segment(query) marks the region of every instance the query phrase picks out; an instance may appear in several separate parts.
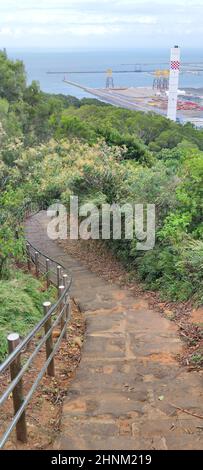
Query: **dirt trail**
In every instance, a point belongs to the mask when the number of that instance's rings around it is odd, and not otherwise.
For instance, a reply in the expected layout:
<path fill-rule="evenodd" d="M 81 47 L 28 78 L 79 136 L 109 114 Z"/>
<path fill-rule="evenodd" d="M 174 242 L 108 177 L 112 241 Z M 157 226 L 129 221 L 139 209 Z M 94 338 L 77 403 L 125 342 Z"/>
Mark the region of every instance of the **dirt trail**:
<path fill-rule="evenodd" d="M 157 312 L 151 309 L 146 299 L 142 296 L 135 297 L 128 291 L 106 281 L 92 272 L 83 264 L 65 252 L 62 247 L 47 238 L 46 228 L 47 224 L 46 212 L 42 212 L 27 221 L 26 232 L 29 241 L 39 249 L 59 262 L 72 271 L 73 278 L 72 295 L 84 313 L 88 325 L 81 363 L 63 406 L 61 433 L 55 445 L 57 449 L 75 450 L 95 449 L 99 450 L 116 449 L 203 449 L 203 420 L 189 415 L 177 408 L 185 409 L 194 414 L 203 415 L 201 376 L 200 372 L 188 372 L 178 364 L 175 358 L 182 350 L 182 343 L 178 336 L 175 324 L 164 318 Z"/>

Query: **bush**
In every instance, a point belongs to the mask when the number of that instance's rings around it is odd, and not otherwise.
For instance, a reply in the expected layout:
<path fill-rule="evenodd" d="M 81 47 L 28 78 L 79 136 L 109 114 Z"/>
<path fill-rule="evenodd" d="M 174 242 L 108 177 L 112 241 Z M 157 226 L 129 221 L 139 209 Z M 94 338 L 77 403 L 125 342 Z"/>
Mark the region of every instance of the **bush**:
<path fill-rule="evenodd" d="M 54 298 L 54 289 L 52 288 L 45 292 L 43 292 L 43 286 L 41 281 L 34 278 L 30 275 L 25 274 L 19 271 L 15 270 L 13 272 L 12 279 L 0 281 L 0 361 L 4 358 L 7 353 L 7 335 L 10 333 L 15 332 L 19 333 L 21 337 L 27 334 L 42 317 L 43 313 L 42 305 L 45 300 L 49 300 Z"/>
<path fill-rule="evenodd" d="M 199 246 L 194 249 L 192 243 L 200 241 L 203 233 L 202 216 L 202 176 L 203 162 L 202 153 L 196 149 L 177 148 L 170 150 L 162 150 L 149 165 L 132 160 L 125 160 L 125 148 L 118 146 L 109 146 L 103 141 L 93 144 L 82 143 L 78 140 L 56 142 L 52 140 L 46 145 L 42 145 L 34 149 L 27 149 L 16 162 L 16 168 L 12 168 L 11 173 L 10 190 L 5 192 L 4 204 L 13 214 L 16 206 L 22 201 L 24 192 L 31 199 L 46 202 L 47 206 L 58 199 L 69 207 L 70 194 L 78 195 L 80 203 L 94 202 L 100 207 L 102 203 L 133 203 L 156 204 L 156 246 L 152 251 L 144 253 L 137 252 L 136 240 L 111 240 L 110 245 L 116 256 L 120 258 L 130 270 L 138 273 L 140 277 L 150 289 L 158 289 L 167 297 L 174 300 L 183 300 L 192 297 L 200 302 L 202 298 L 202 272 L 195 259 L 202 260 L 202 252 Z M 12 184 L 16 188 L 16 181 L 20 181 L 19 189 L 11 191 Z"/>

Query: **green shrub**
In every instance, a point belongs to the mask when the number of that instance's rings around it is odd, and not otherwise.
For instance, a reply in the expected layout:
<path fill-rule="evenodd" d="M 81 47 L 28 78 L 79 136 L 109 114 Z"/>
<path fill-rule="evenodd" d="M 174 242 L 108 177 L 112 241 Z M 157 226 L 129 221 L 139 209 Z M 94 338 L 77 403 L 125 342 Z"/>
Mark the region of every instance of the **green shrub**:
<path fill-rule="evenodd" d="M 16 332 L 20 334 L 21 337 L 27 334 L 42 317 L 43 313 L 42 305 L 45 300 L 53 300 L 55 295 L 53 287 L 46 291 L 42 290 L 43 286 L 41 281 L 34 278 L 30 275 L 25 274 L 20 271 L 14 270 L 12 279 L 8 280 L 0 281 L 0 360 L 3 359 L 7 352 L 7 335 L 12 332 Z"/>

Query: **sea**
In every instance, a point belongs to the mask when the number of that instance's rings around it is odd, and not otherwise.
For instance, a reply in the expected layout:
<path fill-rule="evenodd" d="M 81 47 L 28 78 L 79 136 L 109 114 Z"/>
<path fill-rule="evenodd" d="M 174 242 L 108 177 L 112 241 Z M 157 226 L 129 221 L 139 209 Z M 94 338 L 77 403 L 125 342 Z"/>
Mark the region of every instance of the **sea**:
<path fill-rule="evenodd" d="M 29 84 L 34 80 L 38 81 L 42 90 L 48 93 L 70 95 L 77 97 L 77 98 L 90 97 L 88 93 L 80 89 L 62 82 L 64 78 L 88 87 L 95 88 L 105 88 L 106 78 L 105 71 L 110 68 L 114 71 L 126 72 L 124 73 L 113 73 L 114 87 L 130 87 L 151 86 L 153 81 L 153 71 L 162 68 L 168 69 L 170 60 L 170 49 L 166 48 L 164 49 L 137 49 L 133 50 L 79 51 L 53 50 L 7 50 L 8 56 L 13 59 L 19 59 L 24 62 L 27 75 L 27 80 Z M 199 64 L 199 68 L 203 67 L 203 51 L 200 49 L 187 49 L 181 48 L 181 55 L 182 62 L 187 63 L 184 73 L 180 73 L 180 88 L 203 88 L 203 72 L 192 71 L 191 63 Z M 142 70 L 142 73 L 131 73 L 136 70 Z M 49 74 L 46 72 L 61 72 L 56 74 Z M 91 71 L 103 73 L 86 73 Z M 71 72 L 87 72 L 85 73 L 73 73 Z"/>

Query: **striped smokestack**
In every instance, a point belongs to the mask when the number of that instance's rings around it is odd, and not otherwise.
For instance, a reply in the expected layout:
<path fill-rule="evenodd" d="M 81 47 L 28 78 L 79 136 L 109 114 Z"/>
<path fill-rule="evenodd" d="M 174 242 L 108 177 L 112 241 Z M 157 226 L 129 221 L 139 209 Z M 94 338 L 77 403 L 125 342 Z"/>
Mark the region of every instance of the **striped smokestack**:
<path fill-rule="evenodd" d="M 176 121 L 177 108 L 178 90 L 179 79 L 180 63 L 180 50 L 179 46 L 174 46 L 171 50 L 170 74 L 169 83 L 168 107 L 167 116 L 170 120 Z"/>

